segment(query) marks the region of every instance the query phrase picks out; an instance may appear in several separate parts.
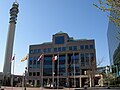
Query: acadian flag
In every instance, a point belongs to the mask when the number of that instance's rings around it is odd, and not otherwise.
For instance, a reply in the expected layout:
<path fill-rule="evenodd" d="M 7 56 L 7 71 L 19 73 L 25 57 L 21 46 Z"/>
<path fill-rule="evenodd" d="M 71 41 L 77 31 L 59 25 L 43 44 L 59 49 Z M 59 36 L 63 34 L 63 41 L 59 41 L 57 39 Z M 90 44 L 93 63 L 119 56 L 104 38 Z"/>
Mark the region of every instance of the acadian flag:
<path fill-rule="evenodd" d="M 28 55 L 27 55 L 21 59 L 21 62 L 25 62 L 23 61 L 28 60 Z"/>
<path fill-rule="evenodd" d="M 37 61 L 39 61 L 43 59 L 44 55 L 45 54 L 41 54 L 38 59 Z"/>

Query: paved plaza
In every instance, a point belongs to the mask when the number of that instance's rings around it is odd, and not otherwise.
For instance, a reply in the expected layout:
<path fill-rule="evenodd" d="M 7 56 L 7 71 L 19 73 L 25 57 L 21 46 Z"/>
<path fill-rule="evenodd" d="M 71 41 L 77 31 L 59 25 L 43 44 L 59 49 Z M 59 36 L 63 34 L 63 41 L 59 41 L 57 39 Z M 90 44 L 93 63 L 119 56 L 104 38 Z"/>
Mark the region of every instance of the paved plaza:
<path fill-rule="evenodd" d="M 120 88 L 112 88 L 108 89 L 105 87 L 94 87 L 85 89 L 83 88 L 75 88 L 77 89 L 73 88 L 69 88 L 59 89 L 53 89 L 39 88 L 28 88 L 27 86 L 26 90 L 120 90 Z M 3 90 L 24 90 L 24 87 L 2 87 L 0 87 L 5 89 Z M 0 90 L 2 90 L 1 88 Z"/>

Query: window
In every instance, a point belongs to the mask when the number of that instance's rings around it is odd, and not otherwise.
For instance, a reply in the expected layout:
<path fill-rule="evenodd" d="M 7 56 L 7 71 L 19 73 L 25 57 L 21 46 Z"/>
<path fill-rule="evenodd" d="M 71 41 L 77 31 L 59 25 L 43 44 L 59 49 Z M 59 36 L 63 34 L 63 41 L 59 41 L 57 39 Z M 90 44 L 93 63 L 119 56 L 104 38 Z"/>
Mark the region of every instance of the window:
<path fill-rule="evenodd" d="M 62 47 L 62 51 L 65 51 L 66 49 L 66 47 Z"/>
<path fill-rule="evenodd" d="M 72 50 L 72 46 L 69 46 L 69 50 Z"/>
<path fill-rule="evenodd" d="M 47 51 L 46 47 L 44 50 L 44 53 L 48 52 Z"/>
<path fill-rule="evenodd" d="M 48 48 L 48 52 L 51 52 L 51 48 Z"/>
<path fill-rule="evenodd" d="M 29 61 L 29 64 L 32 65 L 32 61 Z"/>
<path fill-rule="evenodd" d="M 33 59 L 33 57 L 30 57 L 29 60 L 32 61 Z"/>
<path fill-rule="evenodd" d="M 34 49 L 34 53 L 37 53 L 37 49 Z"/>
<path fill-rule="evenodd" d="M 62 51 L 60 46 L 58 49 L 59 53 L 60 52 Z"/>
<path fill-rule="evenodd" d="M 85 49 L 89 49 L 87 44 L 86 46 L 85 44 Z"/>
<path fill-rule="evenodd" d="M 90 49 L 94 49 L 94 45 L 90 45 Z"/>
<path fill-rule="evenodd" d="M 37 72 L 37 76 L 40 76 L 40 72 Z"/>
<path fill-rule="evenodd" d="M 33 49 L 32 51 L 31 49 L 29 53 L 32 54 L 33 53 Z"/>
<path fill-rule="evenodd" d="M 29 72 L 29 76 L 32 76 L 32 72 Z"/>
<path fill-rule="evenodd" d="M 94 60 L 94 53 L 90 53 L 90 59 L 93 60 Z"/>
<path fill-rule="evenodd" d="M 32 65 L 29 65 L 29 68 L 32 68 Z"/>
<path fill-rule="evenodd" d="M 77 50 L 77 46 L 73 46 L 73 50 Z"/>
<path fill-rule="evenodd" d="M 40 64 L 37 64 L 37 68 L 41 69 L 40 68 Z"/>
<path fill-rule="evenodd" d="M 34 63 L 33 68 L 36 69 L 36 65 Z"/>
<path fill-rule="evenodd" d="M 67 58 L 64 56 L 59 56 L 59 60 L 65 60 Z"/>
<path fill-rule="evenodd" d="M 41 49 L 36 50 L 38 51 L 39 54 L 41 51 Z"/>
<path fill-rule="evenodd" d="M 34 55 L 33 60 L 36 60 L 36 56 L 35 57 Z"/>
<path fill-rule="evenodd" d="M 84 49 L 84 45 L 81 45 L 80 48 L 82 51 Z"/>
<path fill-rule="evenodd" d="M 81 62 L 84 62 L 84 54 L 81 54 Z"/>
<path fill-rule="evenodd" d="M 40 80 L 37 80 L 37 85 L 41 84 L 40 83 Z"/>
<path fill-rule="evenodd" d="M 85 53 L 86 61 L 86 65 L 89 65 L 89 53 Z"/>
<path fill-rule="evenodd" d="M 36 72 L 33 72 L 33 76 L 36 76 Z"/>
<path fill-rule="evenodd" d="M 35 65 L 36 64 L 36 60 L 34 60 L 33 64 Z"/>
<path fill-rule="evenodd" d="M 55 44 L 64 44 L 64 36 L 58 36 L 56 37 L 55 38 Z"/>
<path fill-rule="evenodd" d="M 57 52 L 57 48 L 54 48 L 54 52 Z"/>

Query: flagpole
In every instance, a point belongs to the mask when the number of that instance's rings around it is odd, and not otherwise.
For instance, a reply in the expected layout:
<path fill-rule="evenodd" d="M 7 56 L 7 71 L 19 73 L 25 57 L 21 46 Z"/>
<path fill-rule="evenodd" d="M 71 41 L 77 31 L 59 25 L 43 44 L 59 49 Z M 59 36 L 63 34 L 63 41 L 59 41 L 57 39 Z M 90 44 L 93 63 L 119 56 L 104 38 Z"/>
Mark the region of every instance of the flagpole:
<path fill-rule="evenodd" d="M 58 73 L 57 80 L 57 85 L 58 83 L 57 88 L 59 88 L 59 51 L 58 54 L 58 64 L 57 75 Z"/>
<path fill-rule="evenodd" d="M 52 78 L 53 90 L 54 90 L 54 62 L 52 57 Z"/>
<path fill-rule="evenodd" d="M 15 53 L 13 57 L 14 59 L 13 66 L 13 70 L 12 81 L 12 90 L 13 90 L 14 78 L 13 80 L 14 76 L 14 72 L 15 62 Z"/>
<path fill-rule="evenodd" d="M 44 65 L 43 65 L 44 58 L 42 58 L 41 62 L 42 62 L 42 69 L 41 69 L 42 70 L 42 82 L 41 83 L 42 83 L 42 90 L 43 90 L 43 71 L 44 71 Z M 44 56 L 43 56 L 44 57 Z"/>
<path fill-rule="evenodd" d="M 75 86 L 75 58 L 74 53 L 73 51 L 73 55 L 74 65 L 74 88 Z"/>
<path fill-rule="evenodd" d="M 40 60 L 40 66 L 41 68 L 40 68 L 41 80 L 41 90 L 42 90 L 43 86 L 43 85 L 42 81 L 43 83 L 42 77 L 42 60 Z"/>

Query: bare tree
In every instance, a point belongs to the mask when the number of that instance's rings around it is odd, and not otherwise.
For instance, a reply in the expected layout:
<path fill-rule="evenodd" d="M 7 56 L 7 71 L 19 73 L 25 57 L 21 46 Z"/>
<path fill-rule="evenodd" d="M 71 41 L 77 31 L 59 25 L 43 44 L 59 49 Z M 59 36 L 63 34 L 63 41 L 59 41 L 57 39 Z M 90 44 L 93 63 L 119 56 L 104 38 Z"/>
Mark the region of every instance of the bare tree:
<path fill-rule="evenodd" d="M 107 15 L 110 20 L 114 23 L 115 23 L 116 26 L 120 26 L 120 0 L 98 0 L 99 2 L 99 4 L 93 4 L 93 5 L 102 11 L 107 13 L 108 15 Z M 111 14 L 109 14 L 109 13 L 110 13 Z"/>

